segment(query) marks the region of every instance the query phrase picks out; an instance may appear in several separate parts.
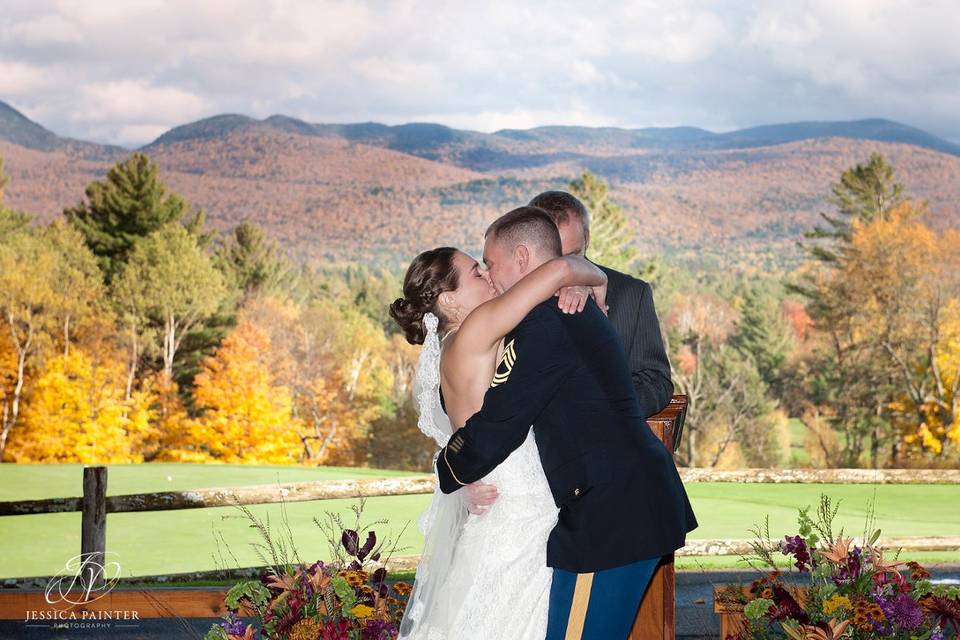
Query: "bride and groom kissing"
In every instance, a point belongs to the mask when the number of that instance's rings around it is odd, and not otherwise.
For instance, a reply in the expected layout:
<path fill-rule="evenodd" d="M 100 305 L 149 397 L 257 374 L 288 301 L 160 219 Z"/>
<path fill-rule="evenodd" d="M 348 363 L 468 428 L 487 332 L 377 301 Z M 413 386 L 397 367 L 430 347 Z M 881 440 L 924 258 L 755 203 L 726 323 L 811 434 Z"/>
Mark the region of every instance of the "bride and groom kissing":
<path fill-rule="evenodd" d="M 563 640 L 567 639 L 620 640 L 628 636 L 646 587 L 660 559 L 681 547 L 696 521 L 671 456 L 645 422 L 670 401 L 672 385 L 649 284 L 590 262 L 584 257 L 589 241 L 589 213 L 572 194 L 550 190 L 497 219 L 486 232 L 482 266 L 466 253 L 444 246 L 416 256 L 404 278 L 403 295 L 389 309 L 411 343 L 423 344 L 414 385 L 420 428 L 441 446 L 436 458 L 438 490 L 419 523 L 426 542 L 400 632 L 401 640 Z"/>

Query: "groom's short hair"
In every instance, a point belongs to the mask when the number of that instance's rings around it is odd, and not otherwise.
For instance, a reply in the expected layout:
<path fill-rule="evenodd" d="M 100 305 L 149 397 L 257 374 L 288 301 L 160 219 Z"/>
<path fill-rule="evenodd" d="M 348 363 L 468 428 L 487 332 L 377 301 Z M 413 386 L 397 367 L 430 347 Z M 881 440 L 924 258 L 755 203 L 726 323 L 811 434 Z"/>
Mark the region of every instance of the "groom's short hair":
<path fill-rule="evenodd" d="M 511 250 L 520 244 L 526 244 L 538 250 L 542 256 L 556 257 L 562 255 L 562 247 L 560 235 L 556 225 L 548 213 L 540 208 L 531 206 L 522 206 L 505 214 L 493 222 L 486 231 L 485 237 L 494 236 L 497 241 L 506 243 Z"/>

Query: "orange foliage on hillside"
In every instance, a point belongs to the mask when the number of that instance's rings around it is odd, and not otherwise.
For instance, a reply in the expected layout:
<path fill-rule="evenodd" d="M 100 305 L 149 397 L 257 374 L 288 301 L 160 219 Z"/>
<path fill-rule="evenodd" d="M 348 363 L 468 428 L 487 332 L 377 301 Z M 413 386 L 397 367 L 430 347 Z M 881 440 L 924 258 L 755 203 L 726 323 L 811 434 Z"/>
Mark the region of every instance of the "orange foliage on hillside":
<path fill-rule="evenodd" d="M 383 148 L 330 138 L 304 136 L 256 127 L 213 138 L 156 145 L 146 150 L 157 160 L 170 187 L 207 211 L 212 226 L 227 230 L 246 220 L 257 222 L 296 256 L 322 260 L 357 260 L 399 264 L 429 245 L 454 244 L 471 250 L 480 247 L 483 230 L 492 219 L 544 189 L 562 187 L 587 168 L 610 182 L 611 197 L 635 223 L 638 248 L 646 255 L 666 253 L 681 260 L 717 264 L 743 263 L 759 270 L 801 257 L 793 242 L 815 223 L 835 175 L 878 150 L 889 158 L 915 198 L 930 200 L 928 223 L 937 229 L 960 225 L 960 158 L 908 145 L 839 139 L 814 140 L 752 149 L 655 151 L 640 149 L 586 149 L 580 159 L 481 173 Z M 0 154 L 12 179 L 5 196 L 11 206 L 40 214 L 45 221 L 76 202 L 89 180 L 102 176 L 113 160 L 93 161 L 57 152 L 38 152 L 0 141 Z"/>

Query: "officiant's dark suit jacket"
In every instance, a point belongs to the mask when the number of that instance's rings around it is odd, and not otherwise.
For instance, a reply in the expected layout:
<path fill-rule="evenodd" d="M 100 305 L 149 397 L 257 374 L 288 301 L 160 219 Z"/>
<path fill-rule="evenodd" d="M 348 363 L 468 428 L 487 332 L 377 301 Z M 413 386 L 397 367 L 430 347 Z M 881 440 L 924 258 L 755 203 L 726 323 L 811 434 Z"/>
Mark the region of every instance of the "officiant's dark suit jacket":
<path fill-rule="evenodd" d="M 648 427 L 638 401 L 624 349 L 611 323 L 591 299 L 582 313 L 569 315 L 559 311 L 555 298 L 535 307 L 505 340 L 506 349 L 481 409 L 454 434 L 436 460 L 441 490 L 448 493 L 481 479 L 524 442 L 532 424 L 540 456 L 556 505 L 560 508 L 559 521 L 548 540 L 547 565 L 577 573 L 596 572 L 671 553 L 684 545 L 685 534 L 697 524 L 670 453 Z"/>
<path fill-rule="evenodd" d="M 608 277 L 606 302 L 609 308 L 609 319 L 624 345 L 634 386 L 642 414 L 647 417 L 654 415 L 668 405 L 674 392 L 669 362 L 665 351 L 650 285 L 646 282 L 601 265 L 597 265 Z"/>

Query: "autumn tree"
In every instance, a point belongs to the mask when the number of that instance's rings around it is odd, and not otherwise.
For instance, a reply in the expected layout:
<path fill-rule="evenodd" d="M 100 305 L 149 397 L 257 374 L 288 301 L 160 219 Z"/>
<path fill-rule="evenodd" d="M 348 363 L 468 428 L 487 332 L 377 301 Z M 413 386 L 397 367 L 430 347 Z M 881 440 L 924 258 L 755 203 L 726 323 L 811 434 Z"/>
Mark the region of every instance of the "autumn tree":
<path fill-rule="evenodd" d="M 340 306 L 332 301 L 318 300 L 307 305 L 300 317 L 301 335 L 300 353 L 297 358 L 300 381 L 294 389 L 296 406 L 304 424 L 302 438 L 306 458 L 316 462 L 350 464 L 365 464 L 367 457 L 367 440 L 371 422 L 381 415 L 385 398 L 391 386 L 390 372 L 385 360 L 387 353 L 387 340 L 381 328 L 349 305 Z"/>
<path fill-rule="evenodd" d="M 877 368 L 888 376 L 896 402 L 884 407 L 894 409 L 893 419 L 911 436 L 926 444 L 927 450 L 940 454 L 948 450 L 952 440 L 951 434 L 957 420 L 955 389 L 944 380 L 956 381 L 955 372 L 960 364 L 950 358 L 950 337 L 955 323 L 954 310 L 960 297 L 960 233 L 953 229 L 938 235 L 918 220 L 921 210 L 904 201 L 883 217 L 869 222 L 854 221 L 849 251 L 839 260 L 839 271 L 830 283 L 832 295 L 844 297 L 851 310 L 849 321 L 865 347 L 873 353 Z M 890 457 L 897 459 L 896 439 Z M 872 450 L 871 459 L 876 463 L 879 455 Z"/>
<path fill-rule="evenodd" d="M 609 200 L 606 183 L 590 172 L 586 172 L 569 184 L 570 192 L 584 203 L 590 214 L 590 234 L 588 252 L 590 259 L 600 264 L 625 272 L 629 272 L 637 265 L 638 253 L 633 243 L 635 233 L 620 206 Z"/>
<path fill-rule="evenodd" d="M 2 157 L 0 157 L 0 207 L 1 209 L 3 204 L 4 190 L 9 181 L 9 177 L 4 173 L 3 167 L 4 161 Z"/>
<path fill-rule="evenodd" d="M 54 287 L 59 267 L 58 254 L 31 229 L 24 229 L 0 238 L 0 308 L 5 336 L 6 365 L 13 369 L 4 372 L 5 387 L 2 393 L 3 405 L 0 411 L 0 460 L 3 460 L 9 433 L 18 420 L 30 367 L 35 365 L 38 358 L 53 347 L 58 322 L 54 310 L 58 302 Z"/>
<path fill-rule="evenodd" d="M 86 464 L 129 463 L 143 461 L 144 443 L 152 437 L 151 412 L 151 397 L 146 391 L 139 391 L 129 398 L 124 394 L 124 364 L 109 353 L 87 354 L 79 348 L 69 352 L 52 357 L 39 375 L 23 415 L 23 420 L 11 433 L 9 453 L 14 462 L 78 462 Z"/>
<path fill-rule="evenodd" d="M 894 181 L 893 169 L 880 154 L 873 154 L 868 163 L 857 165 L 845 171 L 833 186 L 830 201 L 838 209 L 835 215 L 821 214 L 827 226 L 819 226 L 804 235 L 813 242 L 802 245 L 814 260 L 806 265 L 799 275 L 787 282 L 788 290 L 806 297 L 808 314 L 822 341 L 821 348 L 816 351 L 807 382 L 810 402 L 805 423 L 814 434 L 824 420 L 829 421 L 840 435 L 841 453 L 824 453 L 831 463 L 853 466 L 860 464 L 862 454 L 868 450 L 871 464 L 879 464 L 879 449 L 894 436 L 889 427 L 886 405 L 892 391 L 892 383 L 886 363 L 858 322 L 861 312 L 858 301 L 866 283 L 849 280 L 841 272 L 852 264 L 848 259 L 855 227 L 888 219 L 903 200 L 903 187 Z"/>
<path fill-rule="evenodd" d="M 728 345 L 722 345 L 706 354 L 704 378 L 706 382 L 697 408 L 700 430 L 713 436 L 708 448 L 701 443 L 697 465 L 716 467 L 734 443 L 745 463 L 752 467 L 773 467 L 780 461 L 780 446 L 774 413 L 778 404 L 768 396 L 768 388 L 753 358 Z"/>
<path fill-rule="evenodd" d="M 420 348 L 409 344 L 400 334 L 392 334 L 385 358 L 392 375 L 393 383 L 384 412 L 371 423 L 369 440 L 370 462 L 373 467 L 417 471 L 430 471 L 437 444 L 420 431 L 417 425 L 419 414 L 413 398 L 413 384 Z"/>
<path fill-rule="evenodd" d="M 695 465 L 700 440 L 707 427 L 708 411 L 701 411 L 701 406 L 709 404 L 712 387 L 710 383 L 708 363 L 713 354 L 720 350 L 728 339 L 736 320 L 736 313 L 728 303 L 715 295 L 701 292 L 692 292 L 669 306 L 663 320 L 665 345 L 670 358 L 671 375 L 677 393 L 686 395 L 688 399 L 688 413 L 685 424 L 684 451 L 680 452 L 685 465 Z"/>
<path fill-rule="evenodd" d="M 112 289 L 114 299 L 118 301 L 119 309 L 128 324 L 131 338 L 131 363 L 135 363 L 137 336 L 147 321 L 157 328 L 156 334 L 159 339 L 163 374 L 172 381 L 174 375 L 174 362 L 184 337 L 192 329 L 215 312 L 226 295 L 226 289 L 222 277 L 209 258 L 197 244 L 197 238 L 180 225 L 168 225 L 142 239 L 134 246 L 127 263 L 118 274 Z"/>
<path fill-rule="evenodd" d="M 206 459 L 227 462 L 248 462 L 270 464 L 297 462 L 301 452 L 300 427 L 292 416 L 292 399 L 288 389 L 276 383 L 270 364 L 272 348 L 268 331 L 245 319 L 225 339 L 215 354 L 204 361 L 196 380 L 194 392 L 195 402 L 202 415 L 191 424 L 189 441 L 176 443 L 180 450 L 164 453 L 166 457 L 194 460 Z"/>
<path fill-rule="evenodd" d="M 3 167 L 3 158 L 0 156 L 0 242 L 6 236 L 24 228 L 30 223 L 30 217 L 26 214 L 14 211 L 5 207 L 3 201 L 3 194 L 5 186 L 9 183 L 9 177 L 4 174 Z"/>
<path fill-rule="evenodd" d="M 42 231 L 41 238 L 57 255 L 56 271 L 53 276 L 52 285 L 54 296 L 53 312 L 58 316 L 61 333 L 63 354 L 68 356 L 72 339 L 71 332 L 75 332 L 78 325 L 93 319 L 97 315 L 105 314 L 100 304 L 104 293 L 101 274 L 98 268 L 95 257 L 85 244 L 80 233 L 74 228 L 57 220 Z"/>
<path fill-rule="evenodd" d="M 203 212 L 196 212 L 188 221 L 184 219 L 191 208 L 179 195 L 169 192 L 160 179 L 158 167 L 144 153 L 135 153 L 125 160 L 118 162 L 108 173 L 104 181 L 93 181 L 86 189 L 86 201 L 64 211 L 66 219 L 79 230 L 97 259 L 108 285 L 125 264 L 138 241 L 170 224 L 183 222 L 188 230 L 195 235 L 200 234 L 204 224 Z"/>

